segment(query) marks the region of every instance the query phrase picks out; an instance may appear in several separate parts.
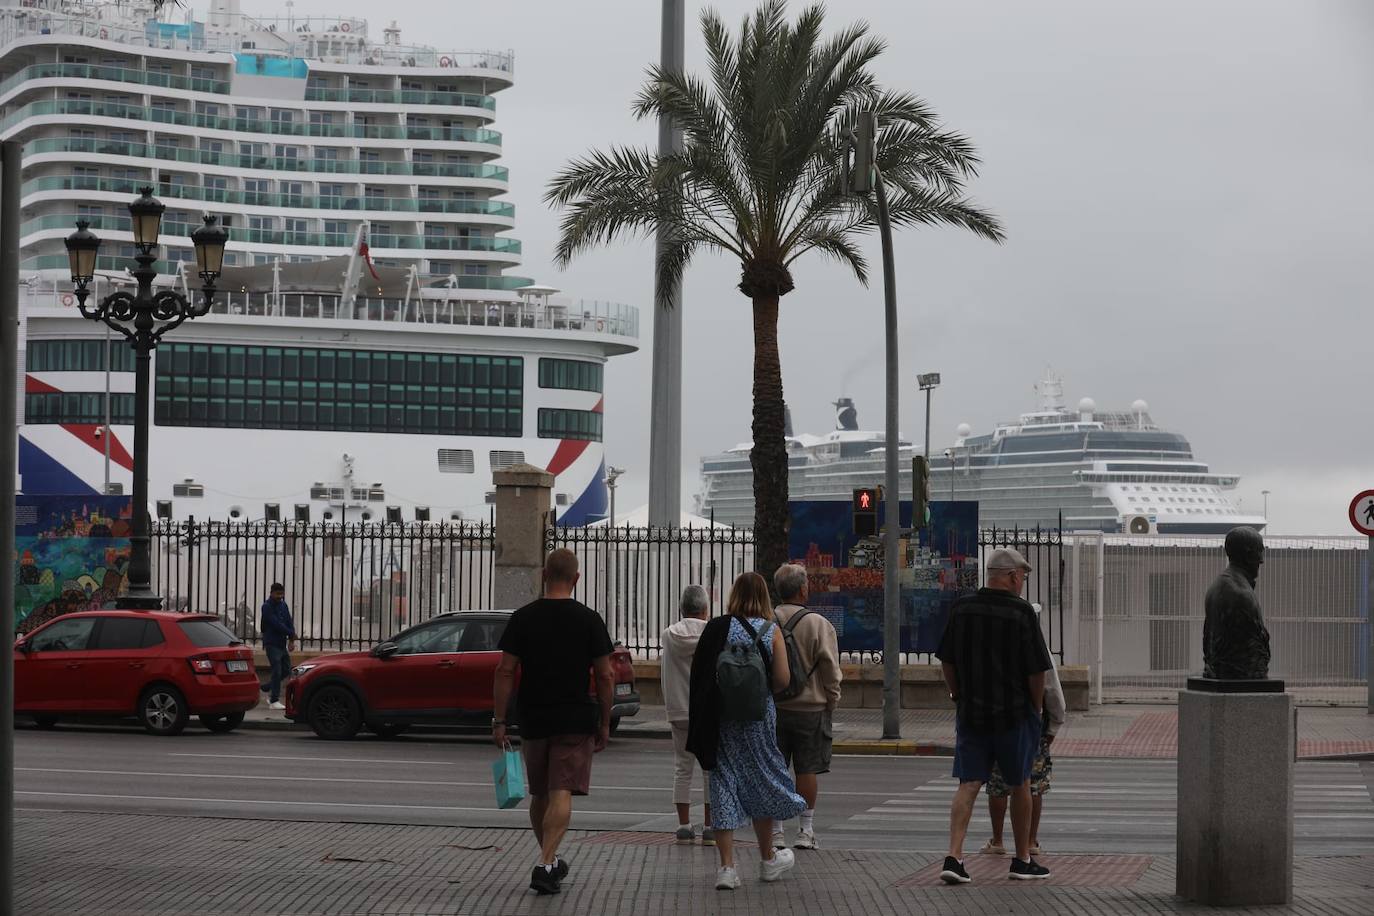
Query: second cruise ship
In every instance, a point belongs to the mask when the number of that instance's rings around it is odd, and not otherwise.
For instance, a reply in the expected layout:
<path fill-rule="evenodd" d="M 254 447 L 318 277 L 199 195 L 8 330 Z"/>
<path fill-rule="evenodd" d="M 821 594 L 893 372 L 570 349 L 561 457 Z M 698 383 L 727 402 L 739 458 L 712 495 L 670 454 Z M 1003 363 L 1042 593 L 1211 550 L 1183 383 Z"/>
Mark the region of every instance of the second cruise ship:
<path fill-rule="evenodd" d="M 1217 534 L 1243 524 L 1263 530 L 1265 518 L 1241 512 L 1228 495 L 1238 484 L 1239 476 L 1215 473 L 1195 456 L 1186 437 L 1157 426 L 1145 401 L 1137 401 L 1127 410 L 1099 411 L 1089 397 L 1070 410 L 1064 402 L 1062 380 L 1052 374 L 1039 384 L 1040 407 L 979 436 L 962 424 L 953 445 L 930 455 L 931 499 L 977 500 L 981 526 L 1033 528 L 1037 526 L 1141 534 Z M 884 476 L 884 432 L 860 429 L 853 401 L 845 397 L 837 401 L 837 429 L 822 435 L 788 435 L 790 500 L 849 500 L 854 488 L 881 484 Z M 699 511 L 729 525 L 750 525 L 753 520 L 752 474 L 749 461 L 750 442 L 702 459 Z M 900 465 L 904 498 L 910 498 L 911 458 L 920 451 L 903 440 Z"/>

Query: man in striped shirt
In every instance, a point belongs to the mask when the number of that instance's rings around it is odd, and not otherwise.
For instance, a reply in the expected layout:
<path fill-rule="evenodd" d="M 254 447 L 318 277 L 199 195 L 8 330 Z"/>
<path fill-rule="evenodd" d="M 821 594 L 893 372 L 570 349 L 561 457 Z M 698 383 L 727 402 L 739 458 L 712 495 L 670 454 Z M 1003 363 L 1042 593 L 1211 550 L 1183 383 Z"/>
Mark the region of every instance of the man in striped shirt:
<path fill-rule="evenodd" d="M 1032 859 L 1029 849 L 1030 798 L 1028 779 L 1039 746 L 1046 673 L 1053 667 L 1032 606 L 1020 597 L 1031 566 L 1017 550 L 997 549 L 988 556 L 985 587 L 955 603 L 937 652 L 951 699 L 956 703 L 956 746 L 952 773 L 960 782 L 951 807 L 950 848 L 940 878 L 950 884 L 970 882 L 962 861 L 962 847 L 976 800 L 995 762 L 1011 792 L 1011 817 L 1016 850 L 1009 872 L 1010 879 L 1047 879 L 1049 870 Z"/>

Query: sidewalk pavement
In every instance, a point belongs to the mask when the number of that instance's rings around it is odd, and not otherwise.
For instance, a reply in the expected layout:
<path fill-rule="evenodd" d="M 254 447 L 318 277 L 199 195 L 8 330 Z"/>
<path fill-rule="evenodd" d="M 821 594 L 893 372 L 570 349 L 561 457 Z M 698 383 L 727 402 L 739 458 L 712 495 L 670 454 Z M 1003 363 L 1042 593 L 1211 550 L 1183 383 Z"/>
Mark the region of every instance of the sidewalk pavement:
<path fill-rule="evenodd" d="M 1374 855 L 1296 858 L 1292 906 L 1216 909 L 1186 903 L 1174 896 L 1175 858 L 1156 855 L 1044 856 L 1054 875 L 1047 881 L 1017 882 L 1006 879 L 1006 860 L 968 855 L 972 885 L 947 887 L 937 880 L 942 852 L 823 850 L 799 852 L 797 867 L 774 885 L 758 882 L 756 849 L 736 849 L 743 887 L 730 893 L 713 890 L 717 858 L 711 847 L 677 845 L 664 833 L 570 831 L 563 850 L 572 870 L 558 897 L 538 897 L 527 888 L 536 851 L 529 831 L 68 812 L 28 809 L 17 818 L 15 911 L 27 914 L 198 914 L 596 914 L 600 916 L 797 913 L 854 916 L 874 914 L 1115 914 L 1246 914 L 1252 916 L 1368 916 L 1374 896 Z"/>
<path fill-rule="evenodd" d="M 1177 707 L 1172 705 L 1094 705 L 1089 712 L 1070 713 L 1053 746 L 1055 756 L 1065 758 L 1175 758 L 1177 754 Z M 882 711 L 878 709 L 838 709 L 833 718 L 835 754 L 951 755 L 955 736 L 954 712 L 942 710 L 902 710 L 900 740 L 881 740 Z M 1298 707 L 1298 754 L 1300 758 L 1374 759 L 1374 716 L 1357 707 Z M 634 717 L 623 719 L 617 735 L 624 737 L 670 738 L 663 707 L 645 707 Z M 246 716 L 244 727 L 277 728 L 296 727 L 279 711 L 269 710 L 265 699 Z"/>

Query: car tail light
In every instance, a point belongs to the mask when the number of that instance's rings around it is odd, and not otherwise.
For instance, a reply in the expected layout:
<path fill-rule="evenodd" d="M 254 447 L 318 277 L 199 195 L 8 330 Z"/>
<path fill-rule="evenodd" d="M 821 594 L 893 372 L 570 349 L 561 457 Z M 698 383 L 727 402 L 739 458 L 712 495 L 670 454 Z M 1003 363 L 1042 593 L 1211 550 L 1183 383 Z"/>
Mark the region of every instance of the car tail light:
<path fill-rule="evenodd" d="M 201 674 L 209 674 L 214 672 L 214 660 L 209 658 L 201 657 L 188 659 L 194 673 Z"/>

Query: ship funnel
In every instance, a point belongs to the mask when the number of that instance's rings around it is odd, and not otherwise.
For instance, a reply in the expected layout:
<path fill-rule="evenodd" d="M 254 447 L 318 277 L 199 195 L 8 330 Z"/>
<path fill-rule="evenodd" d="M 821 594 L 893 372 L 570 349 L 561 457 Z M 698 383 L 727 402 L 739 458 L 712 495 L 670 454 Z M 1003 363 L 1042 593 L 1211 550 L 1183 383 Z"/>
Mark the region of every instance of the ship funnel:
<path fill-rule="evenodd" d="M 858 430 L 857 412 L 852 399 L 847 397 L 840 397 L 834 404 L 836 411 L 836 430 L 853 431 Z"/>

